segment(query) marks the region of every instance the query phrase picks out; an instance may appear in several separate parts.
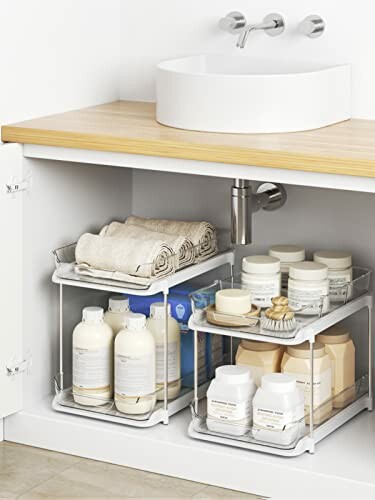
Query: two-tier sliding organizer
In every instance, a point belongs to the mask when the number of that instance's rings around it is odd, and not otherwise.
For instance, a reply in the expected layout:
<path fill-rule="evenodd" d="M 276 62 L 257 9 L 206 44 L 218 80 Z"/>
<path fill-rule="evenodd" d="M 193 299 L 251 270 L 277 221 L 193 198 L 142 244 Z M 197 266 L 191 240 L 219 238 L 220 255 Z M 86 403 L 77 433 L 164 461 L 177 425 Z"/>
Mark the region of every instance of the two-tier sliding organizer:
<path fill-rule="evenodd" d="M 328 311 L 323 315 L 324 296 L 320 299 L 319 313 L 313 316 L 303 315 L 303 310 L 296 314 L 297 324 L 293 331 L 277 332 L 266 330 L 263 326 L 262 317 L 248 320 L 246 326 L 236 327 L 227 327 L 215 326 L 207 321 L 206 308 L 215 303 L 215 292 L 224 288 L 242 288 L 240 278 L 232 276 L 227 280 L 220 280 L 191 294 L 193 312 L 188 325 L 194 332 L 195 356 L 194 399 L 191 406 L 192 420 L 189 427 L 189 435 L 195 439 L 288 457 L 297 456 L 307 451 L 313 454 L 316 444 L 365 409 L 372 410 L 372 330 L 371 321 L 373 300 L 369 293 L 370 271 L 360 268 L 353 268 L 353 282 L 341 287 L 340 294 L 342 298 L 341 303 L 332 303 Z M 293 422 L 287 431 L 281 429 L 264 432 L 260 429 L 250 426 L 246 427 L 245 432 L 241 431 L 240 436 L 234 436 L 232 430 L 228 433 L 212 431 L 207 426 L 206 400 L 201 398 L 198 386 L 197 367 L 197 343 L 198 331 L 230 337 L 230 357 L 233 364 L 233 343 L 236 338 L 278 343 L 285 346 L 299 345 L 307 340 L 310 344 L 310 388 L 314 386 L 314 344 L 316 335 L 339 322 L 353 315 L 363 309 L 368 309 L 368 328 L 365 343 L 368 347 L 367 356 L 367 371 L 359 375 L 354 386 L 346 389 L 343 393 L 337 394 L 319 407 L 314 406 L 314 390 L 309 391 L 309 407 L 303 419 Z M 324 405 L 332 408 L 323 420 L 315 417 L 325 411 Z M 220 429 L 226 429 L 224 423 Z"/>
<path fill-rule="evenodd" d="M 167 388 L 168 358 L 167 354 L 168 338 L 168 296 L 170 288 L 190 280 L 225 265 L 234 266 L 234 254 L 225 243 L 219 241 L 219 253 L 203 261 L 182 269 L 162 279 L 153 281 L 150 285 L 136 288 L 130 284 L 112 280 L 96 278 L 77 274 L 74 269 L 75 251 L 75 244 L 64 247 L 54 251 L 56 266 L 52 281 L 59 285 L 60 306 L 59 345 L 59 372 L 55 379 L 55 390 L 56 394 L 53 401 L 53 407 L 56 411 L 138 427 L 150 427 L 160 423 L 167 424 L 170 416 L 189 406 L 193 397 L 193 388 L 191 383 L 182 379 L 181 390 L 179 396 L 172 400 L 167 400 Z M 164 357 L 164 401 L 158 401 L 154 409 L 150 413 L 139 415 L 128 415 L 117 411 L 113 400 L 99 406 L 85 406 L 75 403 L 73 396 L 72 387 L 64 387 L 64 351 L 63 338 L 64 316 L 64 286 L 97 290 L 119 294 L 128 294 L 142 296 L 152 296 L 162 292 L 164 298 L 165 312 Z M 205 382 L 201 381 L 201 386 L 196 388 L 196 394 L 205 394 Z"/>

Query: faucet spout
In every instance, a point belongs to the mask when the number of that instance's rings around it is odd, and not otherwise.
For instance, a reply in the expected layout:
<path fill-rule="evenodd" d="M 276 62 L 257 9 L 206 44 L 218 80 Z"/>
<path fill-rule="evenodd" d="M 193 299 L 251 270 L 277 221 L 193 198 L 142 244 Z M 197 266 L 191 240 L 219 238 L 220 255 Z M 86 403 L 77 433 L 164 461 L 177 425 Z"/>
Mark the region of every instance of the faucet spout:
<path fill-rule="evenodd" d="M 259 23 L 260 24 L 247 25 L 244 29 L 240 34 L 236 45 L 239 48 L 243 49 L 246 45 L 249 36 L 252 31 L 261 30 L 267 30 L 277 28 L 277 21 L 273 20 L 272 21 Z"/>

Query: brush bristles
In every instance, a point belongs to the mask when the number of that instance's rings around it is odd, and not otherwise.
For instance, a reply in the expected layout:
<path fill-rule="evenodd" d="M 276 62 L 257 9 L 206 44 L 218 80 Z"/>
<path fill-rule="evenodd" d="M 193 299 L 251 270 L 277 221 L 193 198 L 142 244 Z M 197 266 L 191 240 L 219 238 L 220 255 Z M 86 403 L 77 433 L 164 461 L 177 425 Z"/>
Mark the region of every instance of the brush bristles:
<path fill-rule="evenodd" d="M 294 318 L 287 320 L 276 320 L 265 317 L 262 321 L 262 327 L 265 329 L 273 331 L 290 331 L 295 329 L 296 327 L 296 322 L 295 318 Z"/>

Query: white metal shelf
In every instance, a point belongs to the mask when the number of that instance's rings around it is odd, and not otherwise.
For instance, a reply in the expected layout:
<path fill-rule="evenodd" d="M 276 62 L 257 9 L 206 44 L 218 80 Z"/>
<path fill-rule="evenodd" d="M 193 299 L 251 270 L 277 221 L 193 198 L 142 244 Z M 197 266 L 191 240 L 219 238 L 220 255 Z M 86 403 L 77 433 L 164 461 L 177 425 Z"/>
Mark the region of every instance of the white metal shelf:
<path fill-rule="evenodd" d="M 109 284 L 107 280 L 102 280 L 99 278 L 91 278 L 79 275 L 74 272 L 74 266 L 69 264 L 63 264 L 53 273 L 52 280 L 54 283 L 66 286 L 70 286 L 119 293 L 143 296 L 151 296 L 160 293 L 167 293 L 170 288 L 190 280 L 215 269 L 227 264 L 234 265 L 234 251 L 230 250 L 219 254 L 206 260 L 183 269 L 165 278 L 155 281 L 147 288 L 133 288 L 124 286 L 124 283 L 113 281 Z"/>
<path fill-rule="evenodd" d="M 286 338 L 280 337 L 280 332 L 271 332 L 267 330 L 261 330 L 268 334 L 248 333 L 232 328 L 233 329 L 216 327 L 209 323 L 204 318 L 198 321 L 194 319 L 194 315 L 191 316 L 189 322 L 189 328 L 195 331 L 198 331 L 231 337 L 268 342 L 276 342 L 282 345 L 297 345 L 309 340 L 313 340 L 315 336 L 326 329 L 343 320 L 355 313 L 365 308 L 371 308 L 373 301 L 372 295 L 366 294 L 343 305 L 335 308 L 330 312 L 319 318 L 312 321 L 311 317 L 298 317 L 299 329 L 294 338 Z"/>

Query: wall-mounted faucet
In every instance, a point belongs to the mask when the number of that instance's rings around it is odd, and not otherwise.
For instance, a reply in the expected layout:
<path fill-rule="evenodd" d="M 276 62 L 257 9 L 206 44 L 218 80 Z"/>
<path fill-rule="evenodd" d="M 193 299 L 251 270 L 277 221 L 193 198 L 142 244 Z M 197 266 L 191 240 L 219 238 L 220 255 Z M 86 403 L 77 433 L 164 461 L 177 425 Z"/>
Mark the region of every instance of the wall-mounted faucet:
<path fill-rule="evenodd" d="M 270 36 L 276 36 L 281 34 L 285 28 L 284 18 L 280 14 L 274 13 L 267 15 L 263 20 L 263 22 L 256 24 L 247 24 L 245 16 L 239 12 L 235 11 L 228 14 L 220 20 L 219 24 L 220 28 L 227 32 L 239 35 L 237 43 L 237 47 L 244 48 L 250 33 L 257 30 L 262 30 Z"/>
<path fill-rule="evenodd" d="M 246 245 L 252 243 L 252 214 L 261 209 L 268 211 L 272 211 L 276 210 L 284 205 L 287 199 L 287 195 L 283 186 L 279 184 L 267 183 L 262 183 L 254 194 L 248 180 L 234 179 L 234 185 L 232 186 L 231 215 L 231 231 L 232 243 L 242 245 Z"/>

